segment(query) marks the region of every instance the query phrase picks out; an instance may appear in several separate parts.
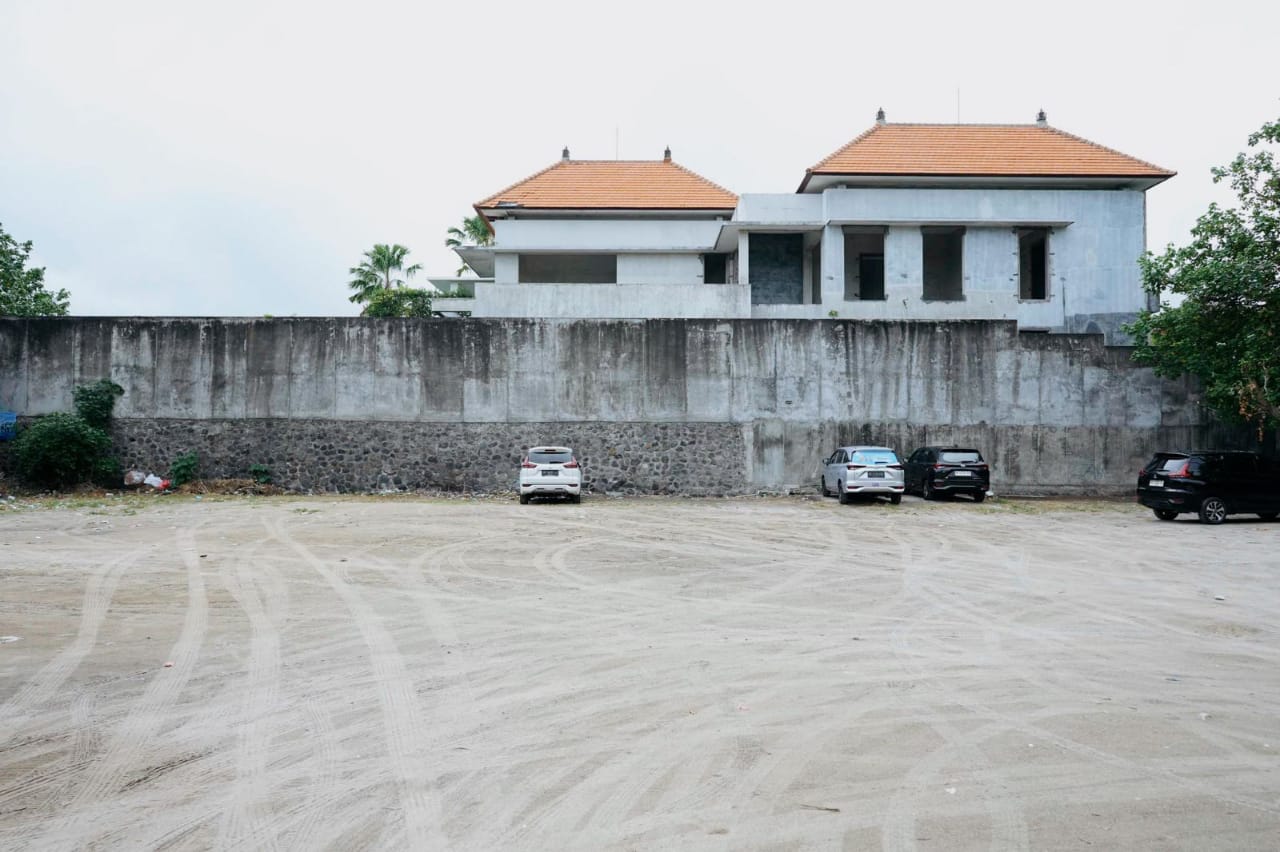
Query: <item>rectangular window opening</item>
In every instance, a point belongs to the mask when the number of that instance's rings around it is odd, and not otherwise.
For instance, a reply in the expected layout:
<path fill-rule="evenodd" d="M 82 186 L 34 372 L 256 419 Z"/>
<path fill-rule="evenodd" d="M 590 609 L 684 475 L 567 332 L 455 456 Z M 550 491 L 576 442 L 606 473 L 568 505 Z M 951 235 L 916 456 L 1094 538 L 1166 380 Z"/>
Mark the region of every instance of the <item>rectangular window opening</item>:
<path fill-rule="evenodd" d="M 922 298 L 926 301 L 957 301 L 963 299 L 963 245 L 964 227 L 927 227 L 922 229 L 923 255 L 923 287 Z"/>
<path fill-rule="evenodd" d="M 1019 262 L 1019 299 L 1024 300 L 1044 300 L 1048 298 L 1047 288 L 1048 280 L 1048 229 L 1038 228 L 1018 230 Z"/>
<path fill-rule="evenodd" d="M 845 231 L 845 276 L 844 297 L 846 301 L 877 301 L 886 299 L 884 276 L 884 230 L 871 231 Z"/>
<path fill-rule="evenodd" d="M 617 283 L 617 256 L 612 254 L 520 254 L 519 259 L 518 282 L 523 283 Z"/>
<path fill-rule="evenodd" d="M 804 304 L 804 285 L 805 249 L 803 233 L 769 233 L 753 232 L 749 234 L 748 255 L 748 264 L 752 304 Z"/>
<path fill-rule="evenodd" d="M 723 253 L 713 253 L 703 255 L 704 267 L 704 283 L 713 284 L 726 284 L 727 280 L 728 255 Z"/>

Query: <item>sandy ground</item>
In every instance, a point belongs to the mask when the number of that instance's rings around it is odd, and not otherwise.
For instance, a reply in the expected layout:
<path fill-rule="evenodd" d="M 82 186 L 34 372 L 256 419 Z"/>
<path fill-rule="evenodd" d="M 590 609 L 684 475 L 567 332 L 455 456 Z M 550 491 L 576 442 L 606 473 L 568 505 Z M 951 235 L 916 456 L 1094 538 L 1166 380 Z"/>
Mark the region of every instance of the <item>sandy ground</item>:
<path fill-rule="evenodd" d="M 1280 834 L 1280 524 L 1236 518 L 1220 527 L 1161 522 L 1131 503 L 921 503 L 840 506 L 833 500 L 586 500 L 582 506 L 468 500 L 291 498 L 216 500 L 176 496 L 0 511 L 0 718 L 0 849 L 289 849 L 1190 849 L 1276 848 Z"/>

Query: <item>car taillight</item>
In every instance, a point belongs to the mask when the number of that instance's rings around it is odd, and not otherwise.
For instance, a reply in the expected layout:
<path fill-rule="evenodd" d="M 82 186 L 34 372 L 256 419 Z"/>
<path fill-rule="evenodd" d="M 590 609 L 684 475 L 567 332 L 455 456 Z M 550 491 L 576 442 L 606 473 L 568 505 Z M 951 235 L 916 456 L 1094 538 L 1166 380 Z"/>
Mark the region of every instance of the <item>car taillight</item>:
<path fill-rule="evenodd" d="M 904 465 L 898 464 L 891 464 L 886 467 L 897 470 L 902 470 Z"/>
<path fill-rule="evenodd" d="M 848 470 L 854 470 L 863 469 L 866 465 L 854 464 L 848 464 L 847 467 Z"/>
<path fill-rule="evenodd" d="M 947 468 L 947 465 L 940 463 L 935 463 L 931 468 L 936 471 L 939 470 L 943 470 Z"/>
<path fill-rule="evenodd" d="M 989 466 L 985 463 L 978 463 L 974 465 L 973 464 L 973 468 L 979 470 L 987 470 Z"/>
<path fill-rule="evenodd" d="M 537 465 L 531 462 L 526 459 L 522 462 L 521 467 L 525 469 L 533 469 L 537 467 Z"/>
<path fill-rule="evenodd" d="M 576 460 L 572 460 L 569 462 L 564 464 L 562 468 L 569 469 L 575 469 L 579 468 L 579 464 Z"/>

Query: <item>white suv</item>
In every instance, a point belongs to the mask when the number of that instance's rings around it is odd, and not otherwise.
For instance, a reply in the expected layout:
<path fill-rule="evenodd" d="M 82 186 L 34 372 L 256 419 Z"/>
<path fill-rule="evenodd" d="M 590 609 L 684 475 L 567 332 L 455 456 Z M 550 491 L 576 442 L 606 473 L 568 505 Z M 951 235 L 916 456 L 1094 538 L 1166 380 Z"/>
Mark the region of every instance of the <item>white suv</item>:
<path fill-rule="evenodd" d="M 519 497 L 521 504 L 527 504 L 533 496 L 563 496 L 573 503 L 579 503 L 581 499 L 582 470 L 571 448 L 556 446 L 539 446 L 530 448 L 522 461 L 519 473 Z"/>
<path fill-rule="evenodd" d="M 822 496 L 829 496 L 834 492 L 842 503 L 848 503 L 856 495 L 886 495 L 894 505 L 900 504 L 904 490 L 904 475 L 903 466 L 893 450 L 887 447 L 867 446 L 849 446 L 838 448 L 824 461 L 821 488 Z"/>

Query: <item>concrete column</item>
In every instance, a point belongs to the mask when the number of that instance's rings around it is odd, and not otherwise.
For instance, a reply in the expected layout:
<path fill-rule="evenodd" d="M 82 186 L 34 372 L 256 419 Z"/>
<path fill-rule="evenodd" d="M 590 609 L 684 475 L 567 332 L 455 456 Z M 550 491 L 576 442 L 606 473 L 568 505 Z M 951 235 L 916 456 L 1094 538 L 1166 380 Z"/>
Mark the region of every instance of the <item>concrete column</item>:
<path fill-rule="evenodd" d="M 838 310 L 838 306 L 844 301 L 845 259 L 843 227 L 829 224 L 823 230 L 821 245 L 821 280 L 820 284 L 821 302 L 825 307 Z"/>
<path fill-rule="evenodd" d="M 744 285 L 749 285 L 750 281 L 749 272 L 749 234 L 744 231 L 738 233 L 738 283 Z"/>

